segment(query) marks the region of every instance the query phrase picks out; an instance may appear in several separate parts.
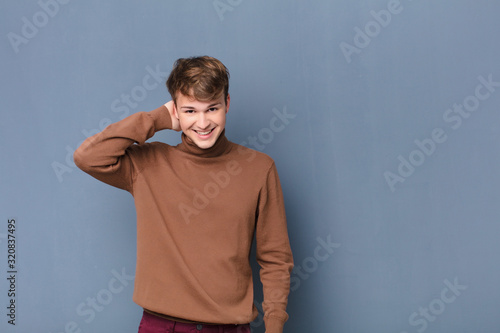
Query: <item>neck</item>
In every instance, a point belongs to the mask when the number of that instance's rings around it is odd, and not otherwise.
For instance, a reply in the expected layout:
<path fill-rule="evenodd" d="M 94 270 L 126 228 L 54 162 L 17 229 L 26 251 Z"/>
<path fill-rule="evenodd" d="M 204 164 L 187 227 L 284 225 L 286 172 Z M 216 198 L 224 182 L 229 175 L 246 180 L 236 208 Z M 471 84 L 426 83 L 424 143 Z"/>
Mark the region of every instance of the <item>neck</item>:
<path fill-rule="evenodd" d="M 182 139 L 182 143 L 178 145 L 179 149 L 187 153 L 201 157 L 216 157 L 222 155 L 228 151 L 230 144 L 228 140 L 225 135 L 225 128 L 221 133 L 212 147 L 204 149 L 199 147 L 188 137 L 183 133 L 181 137 Z"/>

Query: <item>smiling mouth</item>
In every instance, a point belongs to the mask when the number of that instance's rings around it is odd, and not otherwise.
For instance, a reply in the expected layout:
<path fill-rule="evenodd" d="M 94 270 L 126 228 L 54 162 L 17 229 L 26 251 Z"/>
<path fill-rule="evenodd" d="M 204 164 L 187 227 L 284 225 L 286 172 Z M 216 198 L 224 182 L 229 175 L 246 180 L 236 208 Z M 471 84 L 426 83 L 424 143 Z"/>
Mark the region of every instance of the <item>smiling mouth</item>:
<path fill-rule="evenodd" d="M 196 133 L 202 136 L 205 136 L 210 134 L 215 128 L 210 129 L 212 130 L 204 131 L 198 131 L 194 130 Z"/>

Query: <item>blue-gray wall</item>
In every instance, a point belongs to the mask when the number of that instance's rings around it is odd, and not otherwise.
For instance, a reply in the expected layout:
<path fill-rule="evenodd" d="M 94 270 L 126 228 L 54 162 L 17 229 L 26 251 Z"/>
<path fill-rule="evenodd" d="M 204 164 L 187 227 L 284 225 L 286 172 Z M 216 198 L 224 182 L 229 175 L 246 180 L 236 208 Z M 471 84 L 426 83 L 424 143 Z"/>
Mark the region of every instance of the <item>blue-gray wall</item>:
<path fill-rule="evenodd" d="M 129 194 L 102 184 L 75 168 L 71 153 L 86 137 L 131 113 L 152 110 L 169 99 L 163 83 L 175 58 L 207 54 L 221 59 L 231 71 L 231 108 L 226 131 L 230 140 L 256 147 L 275 158 L 283 186 L 295 263 L 286 332 L 393 333 L 433 332 L 500 333 L 500 270 L 498 263 L 500 228 L 499 177 L 500 101 L 499 2 L 464 0 L 266 1 L 260 0 L 108 1 L 43 0 L 1 2 L 0 180 L 0 332 L 81 333 L 136 332 L 142 310 L 131 301 L 135 264 L 135 215 L 132 198 Z M 153 139 L 177 144 L 180 134 L 163 131 Z M 11 300 L 15 302 L 15 327 L 9 321 Z M 253 332 L 265 332 L 260 319 L 253 326 Z M 15 250 L 15 262 L 8 263 L 9 246 L 12 255 Z M 259 308 L 263 296 L 256 294 L 256 303 Z"/>

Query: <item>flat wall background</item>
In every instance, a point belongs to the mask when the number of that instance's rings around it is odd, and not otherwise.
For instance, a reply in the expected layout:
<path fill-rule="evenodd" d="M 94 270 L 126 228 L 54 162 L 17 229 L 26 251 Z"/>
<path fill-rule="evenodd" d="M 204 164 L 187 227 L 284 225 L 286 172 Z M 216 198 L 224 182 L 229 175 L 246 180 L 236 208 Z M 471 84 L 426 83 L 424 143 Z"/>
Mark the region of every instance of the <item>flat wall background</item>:
<path fill-rule="evenodd" d="M 136 332 L 142 311 L 132 300 L 135 259 L 135 214 L 130 194 L 100 183 L 74 167 L 71 153 L 86 137 L 132 113 L 153 109 L 170 99 L 163 84 L 174 61 L 180 57 L 209 54 L 222 60 L 231 71 L 231 104 L 226 133 L 231 140 L 263 151 L 275 159 L 283 186 L 295 263 L 285 332 L 394 333 L 433 332 L 500 333 L 499 213 L 500 47 L 498 42 L 500 2 L 492 1 L 373 0 L 369 1 L 264 1 L 260 0 L 108 1 L 1 1 L 0 180 L 0 332 Z M 174 144 L 179 141 L 179 133 L 159 132 L 153 139 Z M 8 323 L 12 299 L 15 303 L 15 326 Z M 265 332 L 260 316 L 253 325 L 253 332 Z M 255 300 L 258 307 L 263 299 L 257 286 Z M 16 255 L 14 264 L 9 262 L 9 250 Z"/>

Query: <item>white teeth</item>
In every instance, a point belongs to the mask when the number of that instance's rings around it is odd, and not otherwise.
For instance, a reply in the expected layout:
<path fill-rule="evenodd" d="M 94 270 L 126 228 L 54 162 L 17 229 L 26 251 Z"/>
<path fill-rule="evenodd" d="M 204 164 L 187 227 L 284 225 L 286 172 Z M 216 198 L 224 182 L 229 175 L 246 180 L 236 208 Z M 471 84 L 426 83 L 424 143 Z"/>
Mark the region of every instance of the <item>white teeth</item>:
<path fill-rule="evenodd" d="M 211 131 L 212 130 L 205 132 L 203 132 L 197 131 L 198 134 L 203 135 L 208 135 Z"/>

